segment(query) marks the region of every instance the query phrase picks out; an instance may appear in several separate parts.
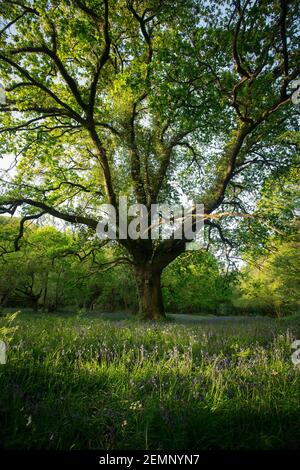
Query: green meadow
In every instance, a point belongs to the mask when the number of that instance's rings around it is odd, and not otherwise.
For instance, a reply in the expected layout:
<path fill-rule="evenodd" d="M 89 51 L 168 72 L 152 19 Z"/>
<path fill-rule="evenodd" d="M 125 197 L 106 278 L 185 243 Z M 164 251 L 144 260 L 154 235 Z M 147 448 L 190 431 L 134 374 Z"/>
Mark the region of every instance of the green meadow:
<path fill-rule="evenodd" d="M 300 336 L 300 316 L 277 319 L 254 317 L 241 317 L 225 318 L 169 315 L 167 321 L 162 323 L 142 322 L 121 314 L 87 314 L 83 315 L 34 313 L 26 311 L 19 313 L 10 325 L 15 330 L 5 330 L 8 342 L 7 363 L 0 365 L 0 442 L 3 449 L 144 449 L 150 450 L 259 449 L 300 448 L 300 367 L 293 364 L 291 358 L 291 343 Z M 7 326 L 7 316 L 0 317 L 0 328 Z"/>

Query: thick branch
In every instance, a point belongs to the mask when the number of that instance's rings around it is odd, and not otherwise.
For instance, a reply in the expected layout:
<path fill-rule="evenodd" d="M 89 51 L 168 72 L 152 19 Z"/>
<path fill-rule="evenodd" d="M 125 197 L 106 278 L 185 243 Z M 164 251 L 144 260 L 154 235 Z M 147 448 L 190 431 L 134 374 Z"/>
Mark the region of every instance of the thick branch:
<path fill-rule="evenodd" d="M 64 65 L 61 61 L 56 52 L 50 49 L 45 45 L 39 47 L 24 47 L 12 50 L 11 54 L 27 53 L 31 53 L 44 54 L 51 58 L 53 60 L 65 81 L 69 87 L 74 97 L 79 105 L 83 110 L 87 110 L 87 104 L 83 101 L 76 82 L 70 75 L 67 71 Z"/>
<path fill-rule="evenodd" d="M 109 17 L 108 4 L 108 0 L 105 0 L 104 3 L 105 7 L 104 22 L 104 36 L 105 46 L 101 57 L 97 65 L 96 72 L 93 81 L 91 85 L 90 93 L 89 110 L 90 115 L 92 117 L 94 108 L 96 93 L 98 80 L 102 69 L 108 60 L 109 59 L 111 42 L 109 34 Z"/>
<path fill-rule="evenodd" d="M 0 59 L 2 60 L 11 66 L 30 82 L 34 86 L 45 92 L 47 94 L 63 108 L 67 110 L 73 118 L 82 124 L 86 124 L 85 123 L 84 119 L 73 109 L 66 103 L 61 100 L 56 94 L 44 85 L 33 78 L 28 71 L 15 62 L 11 59 L 7 57 L 0 53 Z"/>
<path fill-rule="evenodd" d="M 25 204 L 38 208 L 42 209 L 46 213 L 53 216 L 53 217 L 61 219 L 71 223 L 78 224 L 82 224 L 87 226 L 95 230 L 97 226 L 97 221 L 91 218 L 86 217 L 78 215 L 69 214 L 58 210 L 50 206 L 43 202 L 33 200 L 29 198 L 15 198 L 2 201 L 0 207 L 0 213 L 7 213 L 14 214 L 17 208 Z"/>
<path fill-rule="evenodd" d="M 47 212 L 43 211 L 39 213 L 34 215 L 30 215 L 26 216 L 21 219 L 19 229 L 19 233 L 17 237 L 14 242 L 15 251 L 19 251 L 20 249 L 19 242 L 23 236 L 24 234 L 24 230 L 25 222 L 29 221 L 30 220 L 36 220 L 42 216 Z"/>

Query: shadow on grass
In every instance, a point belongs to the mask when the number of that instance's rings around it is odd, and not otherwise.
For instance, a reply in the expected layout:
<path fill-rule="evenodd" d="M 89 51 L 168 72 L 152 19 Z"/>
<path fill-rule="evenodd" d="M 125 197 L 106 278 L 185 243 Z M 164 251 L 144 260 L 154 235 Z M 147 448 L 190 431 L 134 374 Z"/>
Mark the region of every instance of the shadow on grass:
<path fill-rule="evenodd" d="M 237 449 L 292 449 L 299 448 L 300 436 L 300 422 L 299 409 L 293 409 L 288 402 L 273 403 L 267 408 L 248 402 L 238 402 L 234 399 L 227 401 L 224 405 L 214 409 L 204 401 L 192 399 L 185 385 L 173 391 L 154 388 L 147 393 L 137 387 L 129 387 L 130 375 L 125 370 L 113 371 L 104 368 L 91 372 L 84 369 L 52 368 L 37 364 L 28 366 L 8 364 L 0 370 L 0 440 L 2 448 L 11 449 L 129 449 L 174 450 Z"/>

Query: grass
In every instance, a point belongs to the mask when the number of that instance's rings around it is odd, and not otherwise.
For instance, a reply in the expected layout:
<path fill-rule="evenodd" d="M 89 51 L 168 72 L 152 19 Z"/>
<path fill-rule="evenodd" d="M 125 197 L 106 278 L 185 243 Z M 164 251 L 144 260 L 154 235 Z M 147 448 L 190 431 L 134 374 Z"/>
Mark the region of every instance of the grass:
<path fill-rule="evenodd" d="M 293 366 L 290 346 L 293 340 L 300 337 L 300 318 L 277 320 L 260 318 L 235 322 L 227 321 L 176 324 L 175 320 L 164 324 L 144 324 L 119 316 L 115 321 L 109 316 L 90 315 L 84 316 L 36 314 L 26 312 L 19 315 L 15 321 L 18 328 L 10 342 L 7 365 L 0 365 L 0 444 L 5 449 L 138 449 L 157 450 L 250 449 L 298 448 L 300 441 L 300 367 Z"/>

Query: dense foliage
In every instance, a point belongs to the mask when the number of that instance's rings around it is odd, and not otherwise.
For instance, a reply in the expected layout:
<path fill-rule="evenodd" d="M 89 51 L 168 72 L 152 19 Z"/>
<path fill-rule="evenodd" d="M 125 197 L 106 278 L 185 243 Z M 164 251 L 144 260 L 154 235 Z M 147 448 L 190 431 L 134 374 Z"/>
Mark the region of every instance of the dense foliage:
<path fill-rule="evenodd" d="M 85 311 L 103 311 L 127 310 L 137 312 L 137 295 L 135 281 L 131 268 L 125 265 L 114 266 L 113 262 L 115 253 L 109 247 L 104 247 L 92 257 L 90 244 L 69 231 L 62 231 L 50 226 L 32 226 L 25 229 L 19 251 L 15 251 L 15 242 L 19 233 L 19 224 L 17 219 L 0 217 L 0 251 L 2 255 L 0 259 L 0 303 L 1 307 L 24 306 L 47 311 L 58 311 L 66 308 Z M 223 272 L 215 258 L 205 251 L 187 253 L 170 265 L 163 276 L 163 290 L 167 311 L 221 313 L 223 303 L 229 303 L 231 290 L 228 277 Z"/>
<path fill-rule="evenodd" d="M 19 210 L 23 223 L 49 215 L 67 222 L 94 238 L 102 203 L 111 203 L 120 218 L 119 196 L 128 196 L 130 203 L 140 203 L 149 210 L 152 204 L 180 202 L 182 197 L 205 206 L 205 222 L 211 237 L 226 243 L 235 238 L 236 219 L 254 217 L 257 225 L 264 227 L 264 218 L 274 218 L 273 212 L 259 216 L 254 206 L 263 188 L 269 196 L 273 188 L 265 184 L 265 180 L 295 166 L 299 144 L 299 114 L 297 104 L 292 100 L 300 73 L 299 63 L 299 1 L 219 1 L 189 0 L 23 0 L 17 2 L 2 0 L 0 10 L 2 16 L 0 36 L 0 79 L 5 89 L 5 102 L 1 102 L 0 148 L 4 159 L 11 159 L 14 170 L 1 175 L 0 212 L 14 214 Z M 132 267 L 137 280 L 140 315 L 152 319 L 165 317 L 161 288 L 161 276 L 165 268 L 184 251 L 188 236 L 181 239 L 171 237 L 167 240 L 119 239 L 122 256 Z"/>
<path fill-rule="evenodd" d="M 250 313 L 260 312 L 278 316 L 284 316 L 290 313 L 300 310 L 299 294 L 300 284 L 299 241 L 290 241 L 279 245 L 269 256 L 265 256 L 255 260 L 243 270 L 239 288 L 239 296 L 234 301 L 235 306 L 242 311 Z"/>
<path fill-rule="evenodd" d="M 124 265 L 114 265 L 116 246 L 114 251 L 109 247 L 105 246 L 94 254 L 90 241 L 82 240 L 78 234 L 56 229 L 50 226 L 33 226 L 25 228 L 20 249 L 15 251 L 15 243 L 19 233 L 18 219 L 0 217 L 0 307 L 24 307 L 51 312 L 67 309 L 75 311 L 128 311 L 136 313 L 138 309 L 136 283 L 131 267 Z M 237 271 L 225 272 L 224 268 L 214 256 L 203 250 L 183 254 L 166 268 L 162 280 L 162 288 L 167 312 L 193 313 L 236 314 L 255 313 L 280 316 L 299 311 L 299 281 L 300 277 L 298 256 L 299 242 L 293 237 L 285 242 L 269 240 L 269 254 L 265 245 L 264 253 L 257 257 L 257 251 L 248 252 L 248 264 Z"/>

